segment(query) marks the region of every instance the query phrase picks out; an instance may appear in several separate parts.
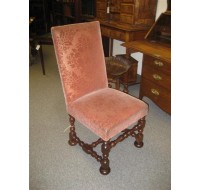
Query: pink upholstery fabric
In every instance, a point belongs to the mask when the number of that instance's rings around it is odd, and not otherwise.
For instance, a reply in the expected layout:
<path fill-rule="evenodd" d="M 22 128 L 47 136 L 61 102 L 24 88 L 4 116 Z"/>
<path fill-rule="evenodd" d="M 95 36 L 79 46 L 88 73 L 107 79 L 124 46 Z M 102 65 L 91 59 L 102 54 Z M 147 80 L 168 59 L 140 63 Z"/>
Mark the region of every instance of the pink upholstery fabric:
<path fill-rule="evenodd" d="M 54 27 L 52 29 L 52 34 L 56 56 L 63 88 L 67 109 L 68 113 L 99 136 L 105 141 L 109 140 L 111 138 L 133 123 L 137 121 L 141 118 L 147 115 L 148 109 L 147 105 L 142 101 L 124 93 L 113 89 L 108 88 L 107 76 L 101 38 L 99 21 L 92 22 Z"/>
<path fill-rule="evenodd" d="M 75 24 L 55 27 L 52 27 L 52 35 L 58 64 L 66 102 L 67 104 L 86 94 L 99 89 L 104 88 L 108 86 L 107 81 L 106 70 L 100 30 L 99 23 L 97 22 L 92 22 L 88 23 Z"/>
<path fill-rule="evenodd" d="M 117 90 L 108 88 L 104 88 L 91 93 L 84 96 L 78 99 L 69 105 L 68 112 L 73 116 L 78 119 L 81 123 L 93 131 L 96 135 L 100 136 L 103 140 L 107 141 L 108 140 L 135 122 L 136 122 L 141 118 L 147 115 L 148 111 L 148 108 L 146 104 L 140 100 L 133 97 Z"/>

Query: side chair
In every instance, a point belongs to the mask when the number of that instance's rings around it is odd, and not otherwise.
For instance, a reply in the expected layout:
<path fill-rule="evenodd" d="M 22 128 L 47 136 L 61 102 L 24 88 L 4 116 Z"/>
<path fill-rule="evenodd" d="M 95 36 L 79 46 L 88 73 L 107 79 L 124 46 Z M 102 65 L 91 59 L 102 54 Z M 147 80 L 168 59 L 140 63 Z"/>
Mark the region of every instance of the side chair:
<path fill-rule="evenodd" d="M 98 21 L 89 22 L 52 27 L 51 30 L 56 57 L 63 89 L 66 106 L 67 111 L 69 115 L 70 128 L 68 144 L 72 146 L 79 144 L 85 152 L 95 158 L 100 164 L 100 173 L 104 175 L 109 174 L 111 170 L 109 164 L 109 155 L 111 148 L 115 147 L 117 143 L 121 142 L 129 136 L 133 136 L 135 140 L 134 145 L 139 148 L 143 146 L 143 130 L 145 126 L 145 117 L 148 113 L 148 105 L 142 101 L 123 92 L 108 87 L 108 82 L 105 61 L 102 44 L 100 25 Z M 83 142 L 77 135 L 75 131 L 75 119 L 77 119 L 82 125 L 86 127 L 98 136 L 100 136 L 98 140 L 90 144 Z M 102 155 L 98 155 L 94 148 L 101 143 Z M 131 129 L 127 128 L 132 124 L 134 125 Z M 111 140 L 114 136 L 118 136 L 115 140 Z"/>

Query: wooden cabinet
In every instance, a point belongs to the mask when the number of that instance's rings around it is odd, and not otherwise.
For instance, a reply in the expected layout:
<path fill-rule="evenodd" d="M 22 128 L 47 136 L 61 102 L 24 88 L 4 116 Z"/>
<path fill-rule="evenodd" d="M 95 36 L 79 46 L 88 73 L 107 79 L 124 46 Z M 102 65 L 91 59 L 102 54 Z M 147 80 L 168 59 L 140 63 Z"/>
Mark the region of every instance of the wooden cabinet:
<path fill-rule="evenodd" d="M 30 33 L 40 35 L 50 31 L 50 16 L 49 5 L 47 0 L 30 0 L 29 3 L 29 17 L 34 17 L 34 22 L 30 25 L 29 30 L 30 28 Z"/>
<path fill-rule="evenodd" d="M 96 19 L 100 21 L 101 28 L 101 32 L 103 36 L 109 38 L 109 43 L 108 52 L 104 51 L 105 56 L 112 56 L 113 46 L 113 39 L 119 40 L 124 42 L 128 42 L 137 40 L 141 40 L 143 39 L 153 23 L 155 22 L 155 17 L 157 6 L 157 0 L 96 0 Z M 131 77 L 126 76 L 122 79 L 122 83 L 127 84 L 134 84 L 135 79 Z M 132 70 L 128 71 L 127 75 L 132 76 Z M 106 45 L 104 43 L 104 50 L 106 49 Z M 127 78 L 129 79 L 127 82 Z"/>
<path fill-rule="evenodd" d="M 148 26 L 150 27 L 155 21 L 155 16 L 157 5 L 157 0 L 96 0 L 96 15 L 97 19 L 111 21 L 122 24 L 126 24 L 134 26 L 135 25 L 143 25 Z"/>
<path fill-rule="evenodd" d="M 100 21 L 101 27 L 102 35 L 110 38 L 111 39 L 115 39 L 126 42 L 136 40 L 144 39 L 145 35 L 155 21 L 155 16 L 157 5 L 157 0 L 96 0 L 96 19 Z M 110 55 L 112 55 L 112 43 L 110 46 Z"/>
<path fill-rule="evenodd" d="M 53 25 L 71 24 L 74 23 L 83 22 L 89 19 L 94 19 L 96 11 L 95 6 L 95 0 L 52 0 L 52 15 Z"/>
<path fill-rule="evenodd" d="M 142 78 L 141 76 L 140 92 L 139 97 L 141 99 L 145 96 L 149 98 L 159 106 L 163 110 L 170 114 L 171 112 L 171 11 L 166 11 L 166 12 L 161 14 L 161 15 L 153 25 L 145 37 L 145 40 L 140 41 L 128 42 L 123 44 L 127 49 L 128 54 L 135 52 L 143 52 Z"/>
<path fill-rule="evenodd" d="M 52 25 L 60 25 L 73 23 L 78 22 L 79 18 L 79 5 L 78 0 L 52 0 L 51 3 L 52 8 L 51 12 L 52 18 Z"/>
<path fill-rule="evenodd" d="M 86 21 L 92 19 L 94 19 L 96 14 L 96 0 L 81 0 L 80 3 L 81 10 L 80 11 L 80 17 L 81 21 Z"/>
<path fill-rule="evenodd" d="M 145 96 L 148 97 L 153 101 L 166 112 L 171 113 L 171 66 L 171 62 L 163 61 L 163 59 L 161 58 L 155 58 L 151 56 L 144 54 L 143 61 L 142 78 L 139 98 L 142 99 L 144 95 Z"/>

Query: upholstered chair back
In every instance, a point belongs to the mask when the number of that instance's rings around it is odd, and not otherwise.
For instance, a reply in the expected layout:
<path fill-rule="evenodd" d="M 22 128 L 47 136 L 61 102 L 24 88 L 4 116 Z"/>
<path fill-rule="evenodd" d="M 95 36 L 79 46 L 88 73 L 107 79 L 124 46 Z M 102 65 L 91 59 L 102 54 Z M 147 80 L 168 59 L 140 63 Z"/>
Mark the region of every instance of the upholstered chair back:
<path fill-rule="evenodd" d="M 89 93 L 96 91 L 100 89 L 107 88 L 108 84 L 107 79 L 105 63 L 101 36 L 99 22 L 95 21 L 77 25 L 75 24 L 56 27 L 56 31 L 52 26 L 52 36 L 54 44 L 55 52 L 63 88 L 66 104 L 67 105 L 71 103 L 81 97 Z"/>

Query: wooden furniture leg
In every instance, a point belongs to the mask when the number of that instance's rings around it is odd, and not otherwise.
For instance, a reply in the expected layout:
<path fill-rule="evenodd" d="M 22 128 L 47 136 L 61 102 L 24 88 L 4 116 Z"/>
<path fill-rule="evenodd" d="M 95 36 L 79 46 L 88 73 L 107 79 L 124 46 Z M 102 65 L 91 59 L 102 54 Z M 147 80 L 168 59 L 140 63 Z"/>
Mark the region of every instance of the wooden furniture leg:
<path fill-rule="evenodd" d="M 69 142 L 68 140 L 69 145 L 74 146 L 77 144 L 82 147 L 83 151 L 95 158 L 101 165 L 99 169 L 99 170 L 102 175 L 106 175 L 110 173 L 111 170 L 109 164 L 109 154 L 111 150 L 111 148 L 115 147 L 116 145 L 117 144 L 125 139 L 130 136 L 134 137 L 135 139 L 134 145 L 138 148 L 141 148 L 143 145 L 143 130 L 145 126 L 145 117 L 139 120 L 137 124 L 131 129 L 126 129 L 122 131 L 122 134 L 112 141 L 104 141 L 100 138 L 96 141 L 90 144 L 84 142 L 80 140 L 77 136 L 75 131 L 75 127 L 74 122 L 75 124 L 75 118 L 70 115 L 69 116 L 70 127 L 69 138 Z M 101 146 L 102 156 L 97 154 L 97 153 L 94 149 L 98 144 L 102 144 Z"/>
<path fill-rule="evenodd" d="M 43 55 L 42 45 L 53 45 L 53 43 L 51 33 L 47 33 L 47 34 L 40 36 L 36 37 L 35 39 L 38 43 L 40 46 L 39 52 L 40 56 L 40 58 L 42 69 L 43 75 L 45 75 L 45 67 Z"/>
<path fill-rule="evenodd" d="M 116 90 L 120 90 L 120 83 L 119 78 L 116 79 L 115 88 Z"/>
<path fill-rule="evenodd" d="M 100 169 L 99 169 L 101 174 L 105 175 L 109 174 L 111 169 L 110 170 L 109 164 L 109 160 L 108 158 L 110 150 L 111 149 L 109 141 L 104 141 L 101 147 L 102 155 L 103 156 L 101 162 L 100 161 L 101 165 Z"/>
<path fill-rule="evenodd" d="M 45 74 L 45 68 L 44 63 L 43 54 L 42 45 L 40 45 L 39 54 L 40 54 L 41 62 L 42 70 L 44 76 Z"/>
<path fill-rule="evenodd" d="M 70 127 L 69 138 L 69 142 L 68 140 L 69 145 L 74 146 L 77 144 L 76 137 L 75 127 L 74 122 L 75 124 L 75 118 L 71 116 L 69 118 L 70 124 L 71 126 Z"/>
<path fill-rule="evenodd" d="M 135 139 L 136 139 L 134 143 L 134 145 L 138 148 L 139 148 L 143 147 L 144 143 L 143 142 L 143 130 L 145 126 L 146 121 L 145 118 L 143 118 L 138 121 L 138 126 L 137 131 L 139 132 L 135 135 Z"/>
<path fill-rule="evenodd" d="M 109 57 L 113 55 L 113 39 L 111 38 L 109 38 Z"/>

